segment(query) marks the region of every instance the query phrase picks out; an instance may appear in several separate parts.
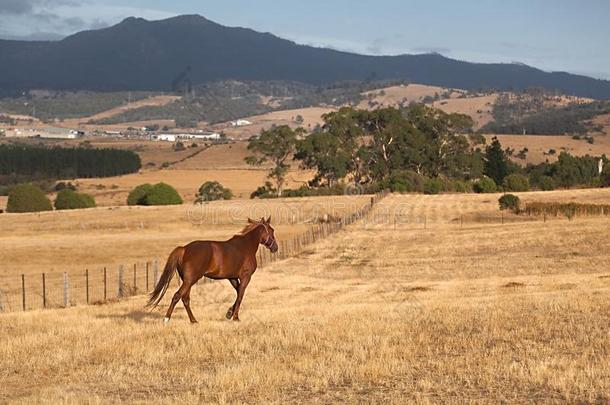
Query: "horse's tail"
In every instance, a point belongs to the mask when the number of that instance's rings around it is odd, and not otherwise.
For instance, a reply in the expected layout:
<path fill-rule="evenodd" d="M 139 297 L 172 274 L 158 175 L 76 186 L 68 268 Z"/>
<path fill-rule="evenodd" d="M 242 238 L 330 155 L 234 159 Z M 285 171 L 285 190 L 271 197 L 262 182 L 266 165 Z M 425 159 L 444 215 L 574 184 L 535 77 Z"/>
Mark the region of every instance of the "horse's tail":
<path fill-rule="evenodd" d="M 146 307 L 154 309 L 159 303 L 165 294 L 170 283 L 176 271 L 180 271 L 183 257 L 185 251 L 184 247 L 177 247 L 170 255 L 163 272 L 154 290 L 150 293 L 148 302 Z"/>

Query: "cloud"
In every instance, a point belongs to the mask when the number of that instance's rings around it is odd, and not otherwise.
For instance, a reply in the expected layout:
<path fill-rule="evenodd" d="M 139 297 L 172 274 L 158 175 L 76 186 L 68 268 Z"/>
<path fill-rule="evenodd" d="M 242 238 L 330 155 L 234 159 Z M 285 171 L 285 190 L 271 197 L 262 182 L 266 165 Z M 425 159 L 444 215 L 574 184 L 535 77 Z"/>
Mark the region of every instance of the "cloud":
<path fill-rule="evenodd" d="M 129 16 L 136 16 L 151 19 L 161 19 L 174 15 L 167 12 L 143 8 L 112 5 L 105 4 L 98 0 L 0 0 L 0 37 L 8 39 L 19 38 L 35 38 L 43 36 L 38 33 L 52 33 L 50 37 L 66 36 L 82 30 L 104 28 L 116 23 Z"/>

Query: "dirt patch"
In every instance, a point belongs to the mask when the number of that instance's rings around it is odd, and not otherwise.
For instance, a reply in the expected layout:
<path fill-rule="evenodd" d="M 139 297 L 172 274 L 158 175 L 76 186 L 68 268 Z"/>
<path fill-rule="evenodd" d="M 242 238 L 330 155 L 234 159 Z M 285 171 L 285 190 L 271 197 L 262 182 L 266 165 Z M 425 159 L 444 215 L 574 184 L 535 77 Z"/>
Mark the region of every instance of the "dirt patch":
<path fill-rule="evenodd" d="M 519 282 L 510 282 L 505 284 L 501 287 L 506 288 L 521 288 L 526 287 L 526 284 Z"/>

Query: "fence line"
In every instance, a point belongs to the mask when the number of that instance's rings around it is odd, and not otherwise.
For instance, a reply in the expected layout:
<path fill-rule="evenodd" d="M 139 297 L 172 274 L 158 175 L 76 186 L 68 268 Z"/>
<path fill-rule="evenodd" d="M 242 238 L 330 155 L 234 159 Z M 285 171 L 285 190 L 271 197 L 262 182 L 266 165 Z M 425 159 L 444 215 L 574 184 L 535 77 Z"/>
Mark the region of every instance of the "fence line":
<path fill-rule="evenodd" d="M 12 312 L 51 308 L 65 308 L 80 304 L 97 304 L 143 294 L 149 292 L 159 279 L 159 264 L 157 259 L 143 263 L 134 264 L 132 268 L 119 265 L 113 270 L 107 267 L 98 270 L 88 269 L 81 273 L 43 273 L 39 276 L 21 274 L 17 277 L 2 277 L 0 283 L 0 312 Z M 258 267 L 263 268 L 274 262 L 298 255 L 307 247 L 336 233 L 347 226 L 364 219 L 378 202 L 386 196 L 387 192 L 372 196 L 370 202 L 354 212 L 333 221 L 311 224 L 306 231 L 291 238 L 280 241 L 280 250 L 275 256 L 266 249 L 259 249 L 257 255 Z M 214 282 L 204 278 L 202 282 Z"/>

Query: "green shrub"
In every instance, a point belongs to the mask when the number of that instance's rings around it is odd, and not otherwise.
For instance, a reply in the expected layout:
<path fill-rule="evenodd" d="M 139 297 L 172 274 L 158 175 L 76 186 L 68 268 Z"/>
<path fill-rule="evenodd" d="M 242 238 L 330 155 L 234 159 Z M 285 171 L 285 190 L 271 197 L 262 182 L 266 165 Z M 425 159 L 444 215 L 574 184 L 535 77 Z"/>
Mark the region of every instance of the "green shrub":
<path fill-rule="evenodd" d="M 539 189 L 545 191 L 549 191 L 553 190 L 557 187 L 553 178 L 549 176 L 540 176 L 537 180 L 536 185 Z"/>
<path fill-rule="evenodd" d="M 477 193 L 492 193 L 497 192 L 497 188 L 496 184 L 493 179 L 486 177 L 485 177 L 473 184 L 473 190 Z"/>
<path fill-rule="evenodd" d="M 129 193 L 127 201 L 128 205 L 132 206 L 137 205 L 145 205 L 145 200 L 147 195 L 153 187 L 151 184 L 146 183 L 136 187 Z"/>
<path fill-rule="evenodd" d="M 199 189 L 197 196 L 196 203 L 201 203 L 209 201 L 224 200 L 229 200 L 233 198 L 233 194 L 231 190 L 222 186 L 219 182 L 215 181 L 208 181 L 203 184 Z"/>
<path fill-rule="evenodd" d="M 424 177 L 413 171 L 405 170 L 395 171 L 381 186 L 381 189 L 388 189 L 394 192 L 398 192 L 402 193 L 407 192 L 423 192 L 426 180 Z"/>
<path fill-rule="evenodd" d="M 30 184 L 23 184 L 12 187 L 8 197 L 7 208 L 7 212 L 17 213 L 30 212 L 50 211 L 53 209 L 51 202 L 42 191 L 41 189 Z"/>
<path fill-rule="evenodd" d="M 152 206 L 163 205 L 179 205 L 183 203 L 182 199 L 176 190 L 171 186 L 165 183 L 160 183 L 153 185 L 145 197 L 144 205 Z"/>
<path fill-rule="evenodd" d="M 87 208 L 91 208 L 96 206 L 95 201 L 93 197 L 87 194 L 81 194 L 67 188 L 60 191 L 57 195 L 55 202 L 55 208 L 58 210 L 80 209 Z"/>
<path fill-rule="evenodd" d="M 603 169 L 601 176 L 601 186 L 604 187 L 610 187 L 610 164 L 606 163 Z"/>
<path fill-rule="evenodd" d="M 530 188 L 529 179 L 525 176 L 517 173 L 513 173 L 505 177 L 503 184 L 504 190 L 507 191 L 519 192 L 528 191 Z"/>
<path fill-rule="evenodd" d="M 266 182 L 264 186 L 259 186 L 252 194 L 251 192 L 250 198 L 253 199 L 257 198 L 264 199 L 273 198 L 277 197 L 277 191 L 270 182 Z"/>
<path fill-rule="evenodd" d="M 516 213 L 519 211 L 520 205 L 520 198 L 512 194 L 505 194 L 499 198 L 499 202 L 500 210 L 507 210 L 509 209 Z"/>
<path fill-rule="evenodd" d="M 431 178 L 433 179 L 428 179 L 424 184 L 424 193 L 427 194 L 439 194 L 442 190 L 443 192 L 443 183 L 440 179 L 436 178 Z"/>
<path fill-rule="evenodd" d="M 455 192 L 460 193 L 471 193 L 473 190 L 473 186 L 471 182 L 457 180 L 453 182 L 452 186 L 452 190 Z"/>

